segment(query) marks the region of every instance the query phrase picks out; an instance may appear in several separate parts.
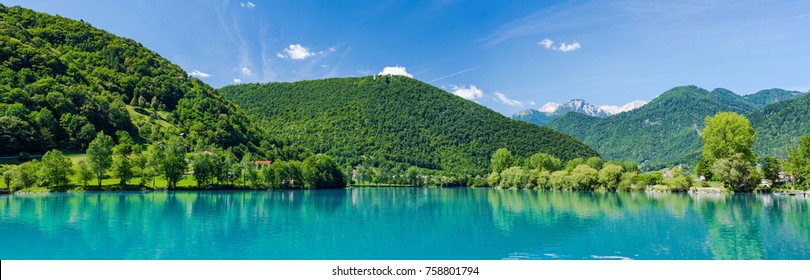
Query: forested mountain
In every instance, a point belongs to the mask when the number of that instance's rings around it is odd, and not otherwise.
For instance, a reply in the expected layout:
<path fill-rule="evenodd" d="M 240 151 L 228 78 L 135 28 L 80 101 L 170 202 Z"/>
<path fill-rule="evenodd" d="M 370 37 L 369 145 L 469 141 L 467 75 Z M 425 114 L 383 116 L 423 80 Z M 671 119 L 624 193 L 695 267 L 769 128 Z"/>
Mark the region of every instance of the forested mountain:
<path fill-rule="evenodd" d="M 789 91 L 781 89 L 775 88 L 773 89 L 762 90 L 756 93 L 748 95 L 743 96 L 743 98 L 751 102 L 755 107 L 759 108 L 775 103 L 788 100 L 795 99 L 801 97 L 804 93 L 797 91 Z"/>
<path fill-rule="evenodd" d="M 240 147 L 244 150 L 267 152 L 272 147 L 281 147 L 261 129 L 251 124 L 248 118 L 236 107 L 219 96 L 214 89 L 197 79 L 190 77 L 184 70 L 132 40 L 115 36 L 83 22 L 21 8 L 0 6 L 0 143 L 0 155 L 15 155 L 20 152 L 38 153 L 55 148 L 70 150 L 83 150 L 99 131 L 114 136 L 116 131 L 127 131 L 140 141 L 160 139 L 164 134 L 185 134 L 189 143 L 215 145 L 221 147 Z"/>
<path fill-rule="evenodd" d="M 228 86 L 218 90 L 227 98 L 259 118 L 272 133 L 304 145 L 314 151 L 336 156 L 343 165 L 389 165 L 387 169 L 395 170 L 415 166 L 467 174 L 485 174 L 488 169 L 490 156 L 496 149 L 504 147 L 523 157 L 542 151 L 566 160 L 578 157 L 588 157 L 597 155 L 592 149 L 570 136 L 545 128 L 509 119 L 489 109 L 412 78 L 385 75 L 356 78 L 338 78 L 287 83 L 247 84 Z"/>
<path fill-rule="evenodd" d="M 769 155 L 784 155 L 784 151 L 778 152 L 780 144 L 784 150 L 784 144 L 795 142 L 801 134 L 807 133 L 806 125 L 808 113 L 800 108 L 807 108 L 806 96 L 800 99 L 790 100 L 801 95 L 800 93 L 774 89 L 761 91 L 747 96 L 740 96 L 728 90 L 720 88 L 710 91 L 693 86 L 674 87 L 639 109 L 604 118 L 597 118 L 571 113 L 565 115 L 550 122 L 547 126 L 576 137 L 595 149 L 605 158 L 611 160 L 630 160 L 638 162 L 646 169 L 656 169 L 681 164 L 694 165 L 698 160 L 702 145 L 699 135 L 704 126 L 704 118 L 719 112 L 735 112 L 751 116 L 752 123 L 757 131 L 757 151 Z M 779 103 L 768 106 L 758 111 L 758 108 L 781 100 L 786 100 Z M 796 132 L 786 133 L 789 129 Z M 776 141 L 771 139 L 783 139 Z"/>
<path fill-rule="evenodd" d="M 804 94 L 799 98 L 783 101 L 769 105 L 753 113 L 748 116 L 756 132 L 755 147 L 756 151 L 763 155 L 770 155 L 782 158 L 786 158 L 786 147 L 794 148 L 798 145 L 800 137 L 810 133 L 810 94 Z"/>

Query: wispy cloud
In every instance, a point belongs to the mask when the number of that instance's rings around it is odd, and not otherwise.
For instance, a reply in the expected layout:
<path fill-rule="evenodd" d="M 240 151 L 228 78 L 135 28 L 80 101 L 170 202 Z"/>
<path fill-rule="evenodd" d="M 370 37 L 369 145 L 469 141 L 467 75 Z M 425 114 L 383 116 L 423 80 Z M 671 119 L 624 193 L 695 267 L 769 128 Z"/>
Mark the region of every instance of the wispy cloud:
<path fill-rule="evenodd" d="M 281 52 L 277 53 L 277 57 L 282 58 L 289 58 L 295 60 L 303 60 L 316 54 L 305 47 L 299 44 L 291 44 Z M 320 54 L 324 54 L 321 51 Z"/>
<path fill-rule="evenodd" d="M 255 8 L 256 5 L 253 2 L 249 1 L 247 2 L 241 2 L 240 5 L 242 8 L 246 8 L 251 9 Z"/>
<path fill-rule="evenodd" d="M 524 107 L 523 103 L 517 100 L 512 99 L 508 98 L 505 94 L 499 92 L 495 92 L 495 96 L 496 96 L 495 100 L 500 102 L 506 105 L 516 107 Z"/>
<path fill-rule="evenodd" d="M 546 38 L 538 42 L 538 45 L 540 45 L 547 49 L 555 50 L 557 51 L 568 52 L 576 50 L 580 48 L 581 48 L 581 46 L 578 42 L 568 43 L 560 43 L 559 46 L 555 45 L 553 40 L 549 39 L 550 38 Z"/>
<path fill-rule="evenodd" d="M 235 78 L 231 81 L 233 81 L 233 84 L 238 84 L 242 83 L 242 80 L 238 78 Z"/>
<path fill-rule="evenodd" d="M 476 100 L 480 99 L 484 97 L 483 91 L 478 88 L 474 85 L 470 85 L 467 87 L 462 86 L 452 85 L 451 90 L 453 94 L 468 100 Z"/>
<path fill-rule="evenodd" d="M 428 81 L 428 83 L 430 83 L 434 82 L 458 75 L 477 69 L 481 67 L 481 65 L 480 65 L 478 66 L 477 66 L 466 69 L 450 74 L 444 76 Z"/>
<path fill-rule="evenodd" d="M 242 67 L 241 70 L 242 75 L 245 77 L 249 77 L 253 76 L 253 73 L 250 68 L 244 67 Z"/>
<path fill-rule="evenodd" d="M 411 73 L 407 72 L 406 68 L 401 66 L 387 66 L 378 74 L 381 75 L 397 75 L 406 76 L 412 78 L 414 77 Z"/>
<path fill-rule="evenodd" d="M 189 75 L 200 78 L 205 78 L 210 77 L 210 74 L 206 73 L 200 71 L 196 69 L 189 73 Z"/>

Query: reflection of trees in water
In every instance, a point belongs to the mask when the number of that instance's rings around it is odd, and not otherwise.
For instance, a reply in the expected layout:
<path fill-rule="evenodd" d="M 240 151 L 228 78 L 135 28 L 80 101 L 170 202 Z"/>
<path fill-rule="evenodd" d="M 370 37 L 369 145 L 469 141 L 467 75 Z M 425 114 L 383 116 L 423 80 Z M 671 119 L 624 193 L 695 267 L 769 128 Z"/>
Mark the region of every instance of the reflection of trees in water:
<path fill-rule="evenodd" d="M 709 227 L 708 234 L 708 240 L 710 248 L 716 259 L 787 259 L 803 255 L 807 258 L 810 230 L 810 208 L 806 199 L 789 197 L 775 197 L 768 195 L 739 194 L 735 195 L 723 194 L 693 194 L 695 210 Z"/>

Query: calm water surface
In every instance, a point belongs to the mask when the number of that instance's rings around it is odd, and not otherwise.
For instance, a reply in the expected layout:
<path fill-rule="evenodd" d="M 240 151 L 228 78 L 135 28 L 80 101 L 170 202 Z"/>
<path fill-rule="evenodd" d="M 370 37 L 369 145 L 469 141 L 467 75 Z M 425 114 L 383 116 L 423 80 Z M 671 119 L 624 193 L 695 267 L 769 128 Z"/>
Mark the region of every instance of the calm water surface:
<path fill-rule="evenodd" d="M 357 188 L 353 189 L 310 191 L 271 191 L 149 192 L 17 195 L 0 195 L 0 259 L 810 259 L 810 199 L 767 195 L 604 193 L 476 189 Z"/>

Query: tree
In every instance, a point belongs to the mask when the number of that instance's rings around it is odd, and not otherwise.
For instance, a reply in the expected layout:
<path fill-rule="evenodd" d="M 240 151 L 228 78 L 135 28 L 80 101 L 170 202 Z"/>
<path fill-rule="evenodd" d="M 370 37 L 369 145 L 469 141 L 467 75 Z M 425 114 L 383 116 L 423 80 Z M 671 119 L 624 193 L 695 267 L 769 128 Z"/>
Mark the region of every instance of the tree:
<path fill-rule="evenodd" d="M 47 186 L 63 186 L 69 184 L 68 176 L 74 174 L 72 163 L 70 159 L 63 155 L 61 151 L 57 150 L 51 150 L 44 155 L 41 162 L 42 166 L 40 170 L 42 178 Z"/>
<path fill-rule="evenodd" d="M 345 176 L 343 175 L 334 159 L 324 154 L 319 154 L 308 157 L 302 164 L 302 173 L 304 181 L 304 186 L 310 188 L 341 188 L 346 186 Z"/>
<path fill-rule="evenodd" d="M 763 175 L 765 179 L 769 180 L 774 183 L 778 180 L 779 176 L 779 172 L 783 169 L 782 164 L 778 159 L 771 157 L 766 157 L 763 164 L 762 169 Z"/>
<path fill-rule="evenodd" d="M 120 179 L 119 184 L 122 185 L 126 185 L 134 176 L 133 168 L 132 163 L 129 156 L 125 155 L 115 155 L 113 159 L 113 163 L 112 167 L 114 175 Z"/>
<path fill-rule="evenodd" d="M 529 169 L 541 169 L 546 170 L 550 172 L 556 171 L 561 169 L 562 164 L 560 159 L 552 155 L 540 152 L 534 154 L 527 160 L 526 167 Z"/>
<path fill-rule="evenodd" d="M 83 160 L 79 161 L 77 166 L 78 178 L 85 188 L 87 187 L 87 182 L 91 180 L 93 177 L 93 172 L 88 165 L 86 160 Z"/>
<path fill-rule="evenodd" d="M 524 176 L 524 172 L 523 172 L 522 168 L 515 166 L 507 168 L 500 173 L 500 178 L 501 178 L 499 187 L 506 188 L 520 188 L 525 187 L 528 176 Z"/>
<path fill-rule="evenodd" d="M 419 175 L 419 171 L 418 167 L 412 166 L 410 166 L 406 171 L 404 176 L 408 185 L 412 186 L 416 186 L 418 185 Z"/>
<path fill-rule="evenodd" d="M 167 180 L 168 188 L 172 189 L 176 188 L 177 184 L 180 180 L 187 167 L 187 163 L 185 159 L 185 146 L 178 138 L 169 138 L 163 146 L 162 156 L 164 157 L 160 161 L 160 169 Z"/>
<path fill-rule="evenodd" d="M 202 186 L 209 185 L 212 181 L 216 174 L 216 170 L 215 165 L 217 164 L 215 155 L 203 152 L 192 155 L 191 167 L 194 172 L 193 175 L 196 181 L 198 186 Z"/>
<path fill-rule="evenodd" d="M 597 183 L 598 179 L 598 171 L 591 167 L 586 164 L 580 164 L 571 172 L 571 176 L 576 187 L 580 189 L 590 189 L 593 185 Z"/>
<path fill-rule="evenodd" d="M 491 157 L 491 168 L 492 172 L 499 173 L 508 168 L 514 166 L 515 162 L 514 163 L 514 158 L 512 154 L 508 149 L 504 148 L 499 148 L 501 149 L 496 150 Z"/>
<path fill-rule="evenodd" d="M 142 173 L 142 183 L 147 182 L 151 182 L 151 187 L 155 188 L 156 179 L 160 173 L 160 167 L 163 157 L 162 155 L 163 151 L 163 145 L 160 143 L 154 143 L 148 147 L 145 156 L 145 162 L 144 167 Z"/>
<path fill-rule="evenodd" d="M 596 157 L 590 157 L 586 162 L 587 165 L 594 169 L 598 170 L 602 169 L 603 164 L 604 166 L 604 161 L 602 158 Z"/>
<path fill-rule="evenodd" d="M 252 154 L 246 153 L 243 157 L 240 164 L 241 166 L 241 175 L 243 184 L 245 184 L 251 187 L 256 187 L 258 184 L 258 178 L 259 180 L 258 172 L 256 169 Z"/>
<path fill-rule="evenodd" d="M 598 175 L 598 182 L 604 187 L 608 189 L 616 189 L 621 179 L 622 173 L 622 167 L 617 165 L 611 164 L 605 164 L 599 172 Z"/>
<path fill-rule="evenodd" d="M 734 112 L 720 112 L 713 116 L 707 116 L 705 120 L 706 127 L 701 134 L 704 144 L 701 157 L 701 162 L 698 166 L 703 176 L 708 175 L 705 167 L 711 167 L 712 172 L 714 169 L 714 162 L 720 159 L 728 159 L 738 155 L 739 159 L 750 165 L 755 161 L 753 150 L 753 145 L 755 136 L 755 132 L 747 118 Z"/>
<path fill-rule="evenodd" d="M 727 186 L 734 190 L 740 190 L 748 184 L 752 170 L 750 163 L 743 154 L 737 154 L 729 158 L 722 158 L 714 162 L 712 169 L 714 176 L 722 182 L 724 186 Z"/>
<path fill-rule="evenodd" d="M 10 188 L 13 174 L 13 170 L 9 169 L 10 170 L 5 170 L 2 174 L 3 180 L 7 188 Z"/>
<path fill-rule="evenodd" d="M 575 158 L 571 160 L 567 162 L 566 161 L 565 170 L 570 173 L 574 170 L 573 169 L 580 165 L 585 163 L 585 159 L 581 158 Z"/>
<path fill-rule="evenodd" d="M 38 172 L 37 172 L 40 168 L 40 164 L 37 160 L 33 160 L 19 165 L 14 169 L 14 175 L 11 181 L 10 188 L 11 192 L 15 192 L 25 188 L 33 187 L 37 187 L 41 181 L 38 177 Z"/>
<path fill-rule="evenodd" d="M 806 181 L 810 176 L 810 135 L 805 135 L 800 140 L 799 146 L 797 148 L 788 150 L 788 161 L 786 164 L 786 168 L 797 181 L 797 183 L 808 182 Z"/>
<path fill-rule="evenodd" d="M 500 178 L 500 173 L 492 171 L 487 177 L 487 184 L 491 187 L 495 188 L 500 186 L 501 176 Z"/>
<path fill-rule="evenodd" d="M 104 174 L 104 171 L 111 167 L 112 163 L 112 153 L 113 141 L 111 137 L 106 135 L 103 132 L 98 134 L 94 140 L 90 143 L 86 152 L 86 156 L 90 166 L 97 178 L 99 187 L 101 187 Z"/>

